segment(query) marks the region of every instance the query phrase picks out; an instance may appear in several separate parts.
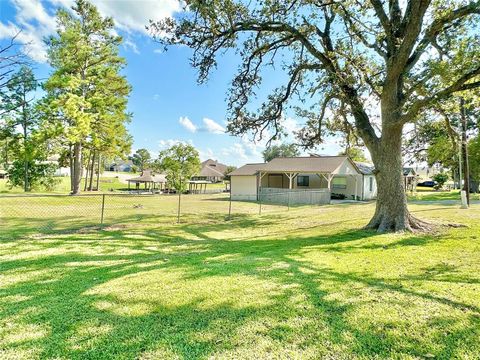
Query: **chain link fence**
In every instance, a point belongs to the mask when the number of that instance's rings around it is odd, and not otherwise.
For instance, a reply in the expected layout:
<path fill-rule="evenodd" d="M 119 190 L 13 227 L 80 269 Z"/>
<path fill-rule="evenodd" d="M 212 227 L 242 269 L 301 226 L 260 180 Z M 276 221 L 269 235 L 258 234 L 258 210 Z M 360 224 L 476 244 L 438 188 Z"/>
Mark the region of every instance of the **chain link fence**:
<path fill-rule="evenodd" d="M 244 218 L 249 216 L 269 214 L 288 211 L 292 208 L 317 205 L 296 205 L 290 204 L 288 193 L 262 194 L 257 201 L 232 201 L 229 193 L 213 194 L 191 194 L 179 196 L 175 194 L 144 194 L 123 194 L 107 193 L 105 194 L 85 194 L 77 196 L 63 195 L 6 195 L 0 197 L 0 238 L 39 234 L 44 233 L 62 231 L 80 231 L 85 228 L 126 224 L 137 224 L 141 226 L 178 223 L 189 224 L 220 222 Z M 256 198 L 255 194 L 248 198 Z"/>

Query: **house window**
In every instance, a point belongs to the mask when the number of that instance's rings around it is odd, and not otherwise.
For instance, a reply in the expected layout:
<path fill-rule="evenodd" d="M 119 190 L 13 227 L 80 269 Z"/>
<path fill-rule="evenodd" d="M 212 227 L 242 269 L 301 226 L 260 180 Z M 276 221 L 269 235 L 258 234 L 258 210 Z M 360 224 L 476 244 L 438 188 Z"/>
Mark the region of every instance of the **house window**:
<path fill-rule="evenodd" d="M 298 176 L 297 179 L 297 186 L 301 186 L 308 187 L 309 185 L 309 176 Z"/>
<path fill-rule="evenodd" d="M 372 192 L 373 190 L 373 177 L 370 177 L 369 180 L 369 191 Z"/>
<path fill-rule="evenodd" d="M 347 178 L 345 177 L 334 177 L 332 180 L 332 185 L 334 189 L 346 189 L 347 187 Z"/>

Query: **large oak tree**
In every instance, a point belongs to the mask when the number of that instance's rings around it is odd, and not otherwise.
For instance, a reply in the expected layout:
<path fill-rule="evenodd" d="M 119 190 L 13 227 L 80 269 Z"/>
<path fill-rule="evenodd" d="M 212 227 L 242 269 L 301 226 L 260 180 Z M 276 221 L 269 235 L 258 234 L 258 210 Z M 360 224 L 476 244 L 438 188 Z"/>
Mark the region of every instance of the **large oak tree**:
<path fill-rule="evenodd" d="M 297 98 L 306 103 L 302 113 L 308 116 L 305 127 L 297 134 L 306 146 L 313 146 L 322 140 L 322 124 L 326 113 L 343 112 L 370 151 L 375 166 L 378 185 L 378 196 L 375 214 L 367 227 L 381 231 L 422 229 L 429 226 L 409 213 L 403 187 L 401 146 L 403 125 L 415 121 L 421 113 L 433 103 L 449 97 L 454 93 L 480 86 L 479 26 L 480 2 L 429 0 L 291 0 L 244 1 L 226 0 L 186 0 L 185 10 L 178 17 L 151 23 L 150 29 L 157 40 L 167 45 L 185 45 L 193 49 L 192 65 L 199 69 L 199 82 L 205 81 L 217 62 L 216 58 L 229 49 L 236 49 L 243 61 L 233 81 L 229 104 L 229 131 L 234 134 L 258 133 L 271 128 L 275 138 L 281 131 L 281 121 L 290 100 Z M 262 68 L 276 65 L 276 71 L 284 70 L 287 78 L 284 84 L 273 91 L 259 109 L 249 109 L 262 80 Z"/>

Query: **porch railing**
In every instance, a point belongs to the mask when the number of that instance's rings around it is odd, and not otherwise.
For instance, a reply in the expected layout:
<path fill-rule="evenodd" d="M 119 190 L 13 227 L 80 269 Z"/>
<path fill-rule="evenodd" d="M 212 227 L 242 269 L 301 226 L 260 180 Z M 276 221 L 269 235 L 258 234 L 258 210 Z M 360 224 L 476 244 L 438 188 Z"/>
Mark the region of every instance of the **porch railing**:
<path fill-rule="evenodd" d="M 291 189 L 279 188 L 261 187 L 259 190 L 259 201 L 266 203 L 275 203 L 288 205 L 313 204 L 311 205 L 320 204 L 329 204 L 331 196 L 330 190 L 326 188 L 312 189 Z"/>

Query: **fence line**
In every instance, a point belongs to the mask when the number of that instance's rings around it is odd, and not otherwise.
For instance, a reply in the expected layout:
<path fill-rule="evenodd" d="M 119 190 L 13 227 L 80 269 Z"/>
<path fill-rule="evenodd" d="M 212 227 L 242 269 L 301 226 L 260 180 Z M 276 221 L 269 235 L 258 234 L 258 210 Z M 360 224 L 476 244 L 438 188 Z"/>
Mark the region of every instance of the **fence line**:
<path fill-rule="evenodd" d="M 66 230 L 90 226 L 108 226 L 114 224 L 129 224 L 139 222 L 149 222 L 171 224 L 178 222 L 182 224 L 192 224 L 216 221 L 221 222 L 238 219 L 242 219 L 246 216 L 253 216 L 288 211 L 293 206 L 298 206 L 289 200 L 291 193 L 287 192 L 281 193 L 277 192 L 273 194 L 265 194 L 257 201 L 237 201 L 233 199 L 230 193 L 212 194 L 181 194 L 181 204 L 178 203 L 178 194 L 145 194 L 111 193 L 84 194 L 75 196 L 62 194 L 52 194 L 4 195 L 0 196 L 0 237 L 9 236 L 16 231 L 20 234 L 31 234 L 53 230 Z M 287 200 L 278 202 L 279 198 Z"/>

